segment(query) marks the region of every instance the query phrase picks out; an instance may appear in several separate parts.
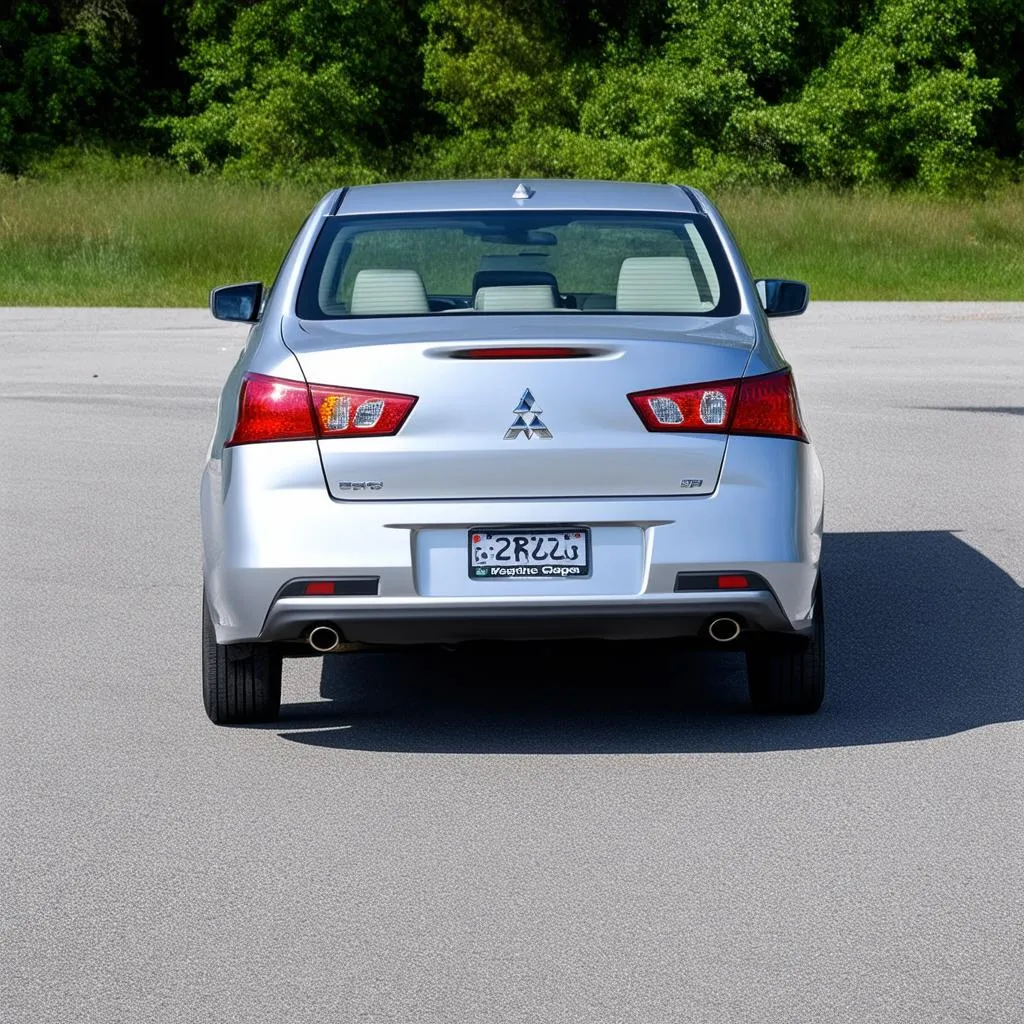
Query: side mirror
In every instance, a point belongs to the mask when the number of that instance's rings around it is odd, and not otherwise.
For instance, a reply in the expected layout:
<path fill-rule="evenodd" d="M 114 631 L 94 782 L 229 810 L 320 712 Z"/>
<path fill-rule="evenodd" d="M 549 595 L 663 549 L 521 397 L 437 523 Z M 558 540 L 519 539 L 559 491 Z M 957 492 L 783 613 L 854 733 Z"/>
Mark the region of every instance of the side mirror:
<path fill-rule="evenodd" d="M 779 317 L 800 315 L 805 312 L 809 301 L 809 286 L 799 281 L 779 279 L 762 279 L 754 282 L 767 317 Z"/>
<path fill-rule="evenodd" d="M 263 292 L 263 282 L 252 282 L 243 284 L 219 287 L 212 290 L 210 294 L 210 309 L 213 316 L 220 320 L 250 323 L 256 322 L 259 316 Z"/>

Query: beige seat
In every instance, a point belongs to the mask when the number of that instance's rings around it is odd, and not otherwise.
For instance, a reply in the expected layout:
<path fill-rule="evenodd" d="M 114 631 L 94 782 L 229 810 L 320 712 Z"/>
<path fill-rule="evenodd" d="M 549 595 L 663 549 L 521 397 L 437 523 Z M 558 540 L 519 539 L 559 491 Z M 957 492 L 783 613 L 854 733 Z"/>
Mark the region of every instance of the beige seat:
<path fill-rule="evenodd" d="M 517 285 L 483 287 L 478 289 L 473 307 L 480 311 L 543 311 L 556 308 L 552 286 L 545 284 Z"/>
<path fill-rule="evenodd" d="M 622 262 L 617 284 L 616 309 L 620 311 L 689 313 L 706 311 L 714 308 L 714 302 L 701 300 L 690 261 L 684 257 L 631 257 Z"/>
<path fill-rule="evenodd" d="M 380 269 L 365 269 L 357 273 L 353 286 L 350 308 L 351 315 L 425 314 L 429 312 L 429 305 L 422 280 L 416 270 Z"/>

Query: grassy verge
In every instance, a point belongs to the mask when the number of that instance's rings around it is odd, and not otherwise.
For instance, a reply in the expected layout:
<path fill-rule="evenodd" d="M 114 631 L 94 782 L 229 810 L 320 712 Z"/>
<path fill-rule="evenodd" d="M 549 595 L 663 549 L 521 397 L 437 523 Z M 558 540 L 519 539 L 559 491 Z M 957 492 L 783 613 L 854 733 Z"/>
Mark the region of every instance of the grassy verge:
<path fill-rule="evenodd" d="M 0 305 L 201 306 L 212 285 L 254 279 L 271 280 L 293 236 L 319 194 L 303 188 L 268 188 L 214 178 L 193 178 L 167 167 L 103 162 L 31 179 L 0 178 Z M 809 281 L 816 299 L 1024 300 L 1024 187 L 1017 187 L 985 200 L 943 200 L 914 195 L 837 195 L 815 189 L 728 193 L 715 196 L 741 243 L 755 274 L 793 277 Z"/>
<path fill-rule="evenodd" d="M 919 195 L 841 195 L 810 189 L 774 194 L 728 194 L 715 197 L 757 275 L 789 277 L 809 281 L 815 298 L 838 300 L 1024 300 L 1024 187 L 1018 186 L 986 199 L 945 200 Z"/>
<path fill-rule="evenodd" d="M 0 305 L 203 306 L 213 285 L 257 279 L 272 280 L 291 240 L 319 195 L 300 189 L 268 189 L 220 179 L 192 177 L 167 167 L 128 168 L 124 174 L 73 172 L 38 179 L 0 179 Z"/>

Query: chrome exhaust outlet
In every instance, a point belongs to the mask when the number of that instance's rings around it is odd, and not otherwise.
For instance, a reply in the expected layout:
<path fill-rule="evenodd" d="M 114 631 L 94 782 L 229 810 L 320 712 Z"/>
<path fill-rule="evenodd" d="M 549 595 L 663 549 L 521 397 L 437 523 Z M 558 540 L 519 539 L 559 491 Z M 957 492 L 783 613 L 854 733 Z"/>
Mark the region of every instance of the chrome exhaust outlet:
<path fill-rule="evenodd" d="M 739 622 L 730 617 L 718 617 L 711 621 L 708 627 L 708 634 L 716 641 L 722 643 L 728 643 L 735 640 L 739 636 L 741 629 Z"/>
<path fill-rule="evenodd" d="M 307 638 L 310 646 L 319 653 L 328 653 L 338 648 L 341 644 L 341 638 L 338 632 L 334 627 L 327 625 L 318 625 L 311 630 Z"/>

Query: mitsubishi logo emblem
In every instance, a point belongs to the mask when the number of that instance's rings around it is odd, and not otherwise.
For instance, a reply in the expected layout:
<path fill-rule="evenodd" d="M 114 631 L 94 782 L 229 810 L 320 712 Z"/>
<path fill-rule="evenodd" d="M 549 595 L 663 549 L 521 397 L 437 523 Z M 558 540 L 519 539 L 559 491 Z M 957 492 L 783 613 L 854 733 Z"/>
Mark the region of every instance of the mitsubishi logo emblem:
<path fill-rule="evenodd" d="M 535 435 L 541 439 L 552 439 L 552 433 L 540 419 L 541 409 L 536 407 L 536 400 L 528 387 L 524 392 L 518 404 L 513 411 L 514 419 L 504 436 L 504 440 L 513 440 L 523 433 L 528 440 Z"/>

